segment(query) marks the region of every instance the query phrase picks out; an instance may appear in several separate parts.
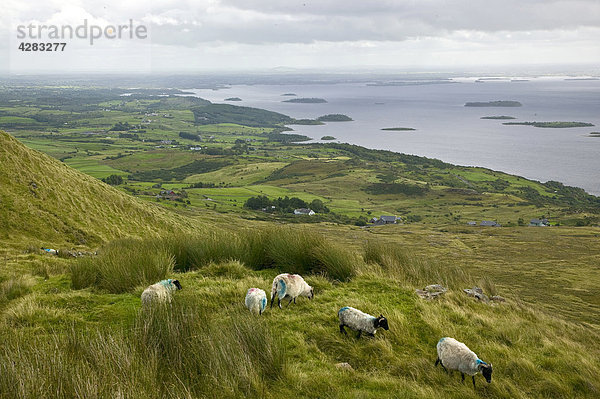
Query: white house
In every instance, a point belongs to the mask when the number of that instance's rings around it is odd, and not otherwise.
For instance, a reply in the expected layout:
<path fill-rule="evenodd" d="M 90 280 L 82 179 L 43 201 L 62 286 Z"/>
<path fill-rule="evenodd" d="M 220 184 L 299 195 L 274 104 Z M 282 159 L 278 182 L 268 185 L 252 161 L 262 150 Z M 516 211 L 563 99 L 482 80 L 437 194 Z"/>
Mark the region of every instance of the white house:
<path fill-rule="evenodd" d="M 313 210 L 306 208 L 298 208 L 300 209 L 295 209 L 294 212 L 295 215 L 307 215 L 311 216 L 316 214 L 315 213 Z"/>

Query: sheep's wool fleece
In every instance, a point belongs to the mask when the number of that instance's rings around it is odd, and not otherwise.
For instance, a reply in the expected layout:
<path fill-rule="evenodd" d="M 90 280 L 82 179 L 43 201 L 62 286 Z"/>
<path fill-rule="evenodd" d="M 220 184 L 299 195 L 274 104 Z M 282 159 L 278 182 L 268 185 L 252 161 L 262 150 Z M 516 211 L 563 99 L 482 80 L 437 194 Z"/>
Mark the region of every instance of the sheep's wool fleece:
<path fill-rule="evenodd" d="M 171 282 L 171 280 L 164 280 L 160 282 L 151 285 L 144 290 L 141 296 L 142 304 L 148 304 L 155 300 L 163 302 L 169 301 L 171 297 L 171 291 L 175 289 L 174 285 Z"/>
<path fill-rule="evenodd" d="M 438 358 L 440 359 L 444 367 L 451 370 L 457 370 L 461 372 L 472 376 L 478 373 L 478 356 L 463 343 L 449 337 L 446 337 L 439 340 L 437 347 Z"/>
<path fill-rule="evenodd" d="M 281 274 L 275 277 L 273 281 L 272 292 L 272 296 L 276 291 L 280 299 L 286 296 L 293 298 L 295 298 L 301 295 L 306 291 L 310 289 L 308 285 L 304 280 L 303 277 L 297 274 L 289 274 Z"/>
<path fill-rule="evenodd" d="M 365 313 L 357 309 L 350 307 L 344 307 L 339 310 L 338 314 L 341 325 L 347 326 L 353 330 L 366 332 L 371 334 L 375 334 L 376 330 L 374 326 L 375 317 Z"/>
<path fill-rule="evenodd" d="M 247 293 L 245 300 L 245 304 L 248 309 L 252 312 L 258 314 L 263 311 L 266 307 L 267 301 L 266 294 L 264 290 L 257 288 L 250 288 Z"/>

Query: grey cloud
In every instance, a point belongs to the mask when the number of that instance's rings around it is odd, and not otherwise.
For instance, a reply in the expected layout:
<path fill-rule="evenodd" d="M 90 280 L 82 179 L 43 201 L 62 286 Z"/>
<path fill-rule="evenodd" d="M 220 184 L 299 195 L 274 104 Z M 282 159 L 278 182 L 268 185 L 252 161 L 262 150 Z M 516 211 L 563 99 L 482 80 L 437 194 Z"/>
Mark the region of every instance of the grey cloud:
<path fill-rule="evenodd" d="M 270 43 L 310 43 L 320 41 L 399 41 L 419 37 L 443 37 L 460 30 L 471 30 L 484 32 L 545 30 L 546 31 L 575 29 L 579 27 L 600 26 L 600 1 L 559 1 L 513 0 L 480 2 L 466 1 L 361 1 L 351 2 L 336 0 L 308 1 L 224 0 L 209 6 L 199 6 L 192 10 L 183 7 L 178 10 L 178 1 L 172 2 L 168 10 L 154 8 L 151 12 L 155 19 L 171 20 L 171 24 L 153 24 L 155 41 L 162 43 L 170 43 L 179 40 L 181 44 L 220 40 L 251 44 Z"/>

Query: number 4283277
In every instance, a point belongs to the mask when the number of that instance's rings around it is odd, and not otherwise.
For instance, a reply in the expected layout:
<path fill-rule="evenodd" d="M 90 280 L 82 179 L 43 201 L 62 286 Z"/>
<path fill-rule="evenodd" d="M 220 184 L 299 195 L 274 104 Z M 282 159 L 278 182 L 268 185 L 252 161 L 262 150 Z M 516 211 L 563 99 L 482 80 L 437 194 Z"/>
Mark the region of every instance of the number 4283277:
<path fill-rule="evenodd" d="M 64 51 L 65 47 L 66 47 L 66 43 L 50 43 L 52 42 L 44 43 L 37 43 L 21 42 L 18 48 L 20 51 L 29 52 L 33 51 L 36 52 L 51 52 Z"/>

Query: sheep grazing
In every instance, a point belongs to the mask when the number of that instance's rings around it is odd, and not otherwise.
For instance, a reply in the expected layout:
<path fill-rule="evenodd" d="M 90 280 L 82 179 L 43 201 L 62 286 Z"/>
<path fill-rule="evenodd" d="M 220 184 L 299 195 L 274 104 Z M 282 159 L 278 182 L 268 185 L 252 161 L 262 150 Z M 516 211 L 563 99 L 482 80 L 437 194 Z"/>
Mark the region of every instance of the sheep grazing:
<path fill-rule="evenodd" d="M 373 337 L 377 330 L 377 329 L 382 328 L 385 330 L 389 330 L 388 320 L 382 315 L 378 317 L 372 316 L 352 307 L 343 307 L 338 312 L 340 332 L 346 335 L 348 335 L 344 327 L 346 326 L 358 332 L 357 338 L 360 338 L 363 331 Z"/>
<path fill-rule="evenodd" d="M 293 301 L 295 304 L 297 296 L 304 296 L 311 300 L 314 296 L 314 291 L 312 287 L 306 283 L 300 275 L 294 274 L 280 274 L 274 278 L 272 286 L 271 299 L 271 307 L 272 309 L 275 296 L 278 295 L 278 305 L 281 310 L 281 301 L 286 298 L 290 298 L 287 307 Z"/>
<path fill-rule="evenodd" d="M 182 287 L 178 280 L 167 279 L 151 285 L 144 290 L 141 296 L 142 305 L 146 306 L 151 304 L 153 301 L 160 302 L 170 302 L 171 298 L 171 293 L 176 290 L 181 290 Z"/>
<path fill-rule="evenodd" d="M 57 255 L 58 253 L 58 251 L 54 249 L 52 249 L 41 247 L 41 251 L 42 250 L 52 255 Z"/>
<path fill-rule="evenodd" d="M 250 288 L 247 292 L 245 299 L 245 304 L 248 309 L 253 313 L 261 315 L 264 311 L 267 303 L 267 299 L 265 291 L 261 289 L 257 288 Z"/>
<path fill-rule="evenodd" d="M 450 337 L 444 337 L 439 340 L 437 344 L 437 351 L 438 357 L 435 363 L 435 367 L 439 362 L 446 371 L 451 370 L 460 370 L 463 382 L 465 378 L 465 374 L 472 376 L 473 385 L 475 388 L 475 375 L 480 372 L 484 377 L 488 383 L 491 383 L 492 365 L 480 360 L 477 355 L 464 344 Z"/>

